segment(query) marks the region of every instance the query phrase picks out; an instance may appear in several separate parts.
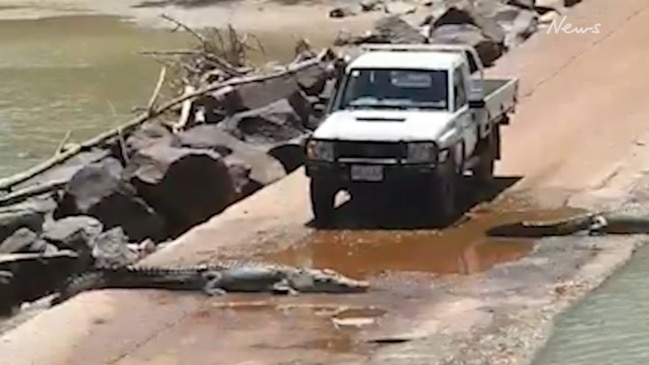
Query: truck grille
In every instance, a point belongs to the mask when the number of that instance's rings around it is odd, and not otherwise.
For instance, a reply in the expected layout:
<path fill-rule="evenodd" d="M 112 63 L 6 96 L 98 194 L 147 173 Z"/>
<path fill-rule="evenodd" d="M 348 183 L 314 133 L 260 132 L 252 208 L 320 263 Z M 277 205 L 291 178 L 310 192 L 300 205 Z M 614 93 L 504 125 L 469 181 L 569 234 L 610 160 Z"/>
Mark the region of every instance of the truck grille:
<path fill-rule="evenodd" d="M 360 158 L 393 159 L 400 159 L 405 158 L 407 152 L 404 144 L 393 142 L 346 142 L 337 142 L 335 146 L 336 154 L 336 158 Z"/>

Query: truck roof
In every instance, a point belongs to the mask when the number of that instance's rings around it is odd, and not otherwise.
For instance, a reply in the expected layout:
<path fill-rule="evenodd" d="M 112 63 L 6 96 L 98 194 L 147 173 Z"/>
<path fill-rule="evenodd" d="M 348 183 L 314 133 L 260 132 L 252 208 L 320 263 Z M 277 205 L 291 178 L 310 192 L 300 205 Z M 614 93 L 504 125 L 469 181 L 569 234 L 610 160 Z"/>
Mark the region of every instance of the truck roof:
<path fill-rule="evenodd" d="M 348 69 L 359 68 L 421 69 L 426 70 L 449 70 L 461 64 L 463 60 L 462 56 L 458 54 L 449 52 L 420 51 L 412 52 L 390 51 L 372 51 L 361 54 L 349 64 Z"/>

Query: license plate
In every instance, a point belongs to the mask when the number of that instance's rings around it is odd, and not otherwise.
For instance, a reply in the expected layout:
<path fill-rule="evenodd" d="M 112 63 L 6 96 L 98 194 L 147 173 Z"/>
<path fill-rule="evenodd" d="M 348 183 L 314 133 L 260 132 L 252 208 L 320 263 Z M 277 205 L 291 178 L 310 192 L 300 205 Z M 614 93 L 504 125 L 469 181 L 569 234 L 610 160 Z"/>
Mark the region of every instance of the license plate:
<path fill-rule="evenodd" d="M 383 166 L 379 165 L 351 165 L 351 180 L 358 181 L 383 181 Z"/>

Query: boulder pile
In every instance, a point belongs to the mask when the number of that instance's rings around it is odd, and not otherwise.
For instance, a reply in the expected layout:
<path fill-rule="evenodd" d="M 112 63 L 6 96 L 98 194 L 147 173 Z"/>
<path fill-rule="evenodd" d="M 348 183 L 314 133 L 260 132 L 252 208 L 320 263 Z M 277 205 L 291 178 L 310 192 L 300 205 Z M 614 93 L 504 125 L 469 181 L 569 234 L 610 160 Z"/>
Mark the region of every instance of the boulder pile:
<path fill-rule="evenodd" d="M 350 5 L 333 9 L 330 13 L 331 18 L 351 17 L 362 13 L 382 11 L 388 15 L 376 21 L 374 28 L 362 34 L 352 34 L 342 30 L 334 43 L 338 46 L 355 46 L 368 43 L 415 44 L 430 43 L 453 44 L 467 44 L 475 47 L 485 66 L 490 66 L 509 49 L 518 46 L 542 27 L 547 25 L 557 18 L 564 8 L 575 5 L 578 1 L 546 0 L 457 0 L 453 1 L 363 1 L 356 5 Z M 396 11 L 390 9 L 401 9 Z"/>
<path fill-rule="evenodd" d="M 59 282 L 74 272 L 99 265 L 130 265 L 153 251 L 162 243 L 169 241 L 227 208 L 231 204 L 280 179 L 300 166 L 303 160 L 301 141 L 318 123 L 319 113 L 327 101 L 322 92 L 334 73 L 330 64 L 336 57 L 327 49 L 319 54 L 301 48 L 294 61 L 285 66 L 253 69 L 202 45 L 199 51 L 178 63 L 201 65 L 200 71 L 195 67 L 181 77 L 186 82 L 177 89 L 182 96 L 188 90 L 214 89 L 186 101 L 157 118 L 151 118 L 127 133 L 121 131 L 114 137 L 81 151 L 73 157 L 54 165 L 46 171 L 9 187 L 4 195 L 0 193 L 0 295 L 12 299 L 0 300 L 0 309 L 6 313 L 11 306 L 34 298 L 33 293 L 47 294 L 58 285 L 56 280 L 44 280 L 52 277 L 50 261 L 61 262 L 60 252 L 72 252 L 75 256 L 55 268 Z M 28 280 L 30 291 L 20 290 Z M 21 257 L 20 264 L 16 264 L 10 257 Z"/>

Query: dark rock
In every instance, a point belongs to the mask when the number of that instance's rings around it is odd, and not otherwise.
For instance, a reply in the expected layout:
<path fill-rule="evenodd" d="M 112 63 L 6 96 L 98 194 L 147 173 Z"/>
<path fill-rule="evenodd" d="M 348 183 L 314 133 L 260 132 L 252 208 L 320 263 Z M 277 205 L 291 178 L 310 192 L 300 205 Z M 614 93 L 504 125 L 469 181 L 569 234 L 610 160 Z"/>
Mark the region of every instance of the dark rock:
<path fill-rule="evenodd" d="M 281 162 L 287 174 L 292 172 L 304 164 L 306 158 L 304 145 L 298 141 L 294 140 L 279 144 L 268 151 L 268 155 L 269 155 Z"/>
<path fill-rule="evenodd" d="M 59 287 L 63 280 L 77 269 L 77 265 L 78 255 L 71 251 L 60 251 L 53 253 L 20 253 L 16 254 L 0 255 L 0 271 L 7 271 L 12 273 L 13 277 L 9 288 L 11 298 L 7 298 L 3 295 L 0 295 L 0 306 L 5 306 L 6 302 L 10 302 L 12 307 L 18 305 L 22 302 L 27 302 L 35 300 L 49 294 L 57 287 Z"/>
<path fill-rule="evenodd" d="M 478 28 L 485 38 L 494 44 L 504 45 L 505 36 L 505 32 L 496 21 L 479 13 L 470 3 L 466 2 L 448 8 L 446 12 L 433 22 L 431 31 L 433 32 L 438 28 L 447 25 L 472 25 Z"/>
<path fill-rule="evenodd" d="M 3 241 L 0 245 L 0 253 L 23 253 L 32 252 L 31 249 L 32 245 L 36 242 L 38 238 L 37 234 L 33 232 L 27 228 L 19 228 L 9 237 Z"/>
<path fill-rule="evenodd" d="M 301 70 L 296 73 L 298 84 L 307 95 L 311 96 L 320 94 L 324 88 L 327 81 L 329 79 L 333 76 L 323 65 L 315 65 L 302 70 Z"/>
<path fill-rule="evenodd" d="M 42 229 L 42 225 L 44 221 L 45 214 L 49 211 L 54 208 L 53 201 L 49 199 L 43 200 L 32 199 L 22 203 L 0 208 L 0 242 L 3 241 L 13 234 L 18 229 L 24 227 L 29 228 L 32 232 L 40 233 Z"/>
<path fill-rule="evenodd" d="M 564 6 L 569 7 L 571 7 L 581 2 L 583 0 L 564 0 Z"/>
<path fill-rule="evenodd" d="M 38 238 L 30 247 L 30 252 L 48 254 L 53 254 L 59 251 L 59 249 L 54 245 L 49 243 L 43 239 Z"/>
<path fill-rule="evenodd" d="M 236 155 L 230 155 L 225 158 L 224 161 L 228 168 L 230 176 L 233 182 L 233 186 L 235 191 L 235 196 L 234 200 L 238 200 L 249 195 L 261 187 L 260 184 L 255 184 L 250 176 L 252 169 L 252 167 Z"/>
<path fill-rule="evenodd" d="M 333 9 L 329 12 L 329 17 L 334 18 L 341 18 L 353 16 L 357 14 L 358 12 L 353 8 L 349 6 L 344 6 L 340 7 L 337 7 Z"/>
<path fill-rule="evenodd" d="M 258 109 L 240 113 L 233 116 L 224 121 L 224 127 L 231 134 L 244 141 L 254 143 L 274 143 L 289 140 L 297 137 L 306 133 L 312 111 L 306 116 L 300 115 L 300 111 L 296 110 L 289 100 L 284 99 L 273 103 Z M 309 102 L 304 100 L 306 106 Z"/>
<path fill-rule="evenodd" d="M 214 150 L 218 152 L 226 148 L 228 152 L 220 155 L 229 157 L 232 153 L 235 159 L 243 162 L 252 169 L 249 177 L 252 181 L 251 186 L 243 190 L 249 190 L 253 187 L 266 185 L 276 181 L 287 175 L 281 163 L 266 154 L 274 145 L 252 144 L 245 143 L 229 134 L 219 125 L 199 125 L 179 134 L 182 147 L 208 149 Z M 234 180 L 238 177 L 233 176 Z M 241 170 L 231 171 L 236 172 Z"/>
<path fill-rule="evenodd" d="M 178 134 L 178 144 L 173 147 L 182 147 L 196 149 L 203 149 L 212 150 L 222 156 L 226 156 L 232 153 L 231 145 L 241 142 L 223 130 L 221 126 L 217 125 L 198 125 L 187 130 L 183 131 Z"/>
<path fill-rule="evenodd" d="M 503 45 L 493 42 L 484 36 L 480 29 L 470 24 L 451 24 L 437 27 L 431 34 L 431 43 L 456 44 L 466 44 L 474 47 L 479 55 L 483 64 L 489 66 L 504 53 L 504 49 Z"/>
<path fill-rule="evenodd" d="M 86 216 L 71 216 L 46 224 L 42 236 L 43 239 L 61 249 L 71 249 L 80 252 L 89 250 L 91 243 L 103 230 L 103 226 L 101 222 L 94 217 Z"/>
<path fill-rule="evenodd" d="M 122 266 L 131 264 L 138 260 L 138 254 L 132 251 L 128 247 L 128 238 L 121 227 L 116 227 L 114 228 L 102 233 L 94 239 L 92 250 L 92 255 L 95 259 L 95 264 L 99 266 L 114 265 Z"/>
<path fill-rule="evenodd" d="M 125 142 L 128 155 L 132 155 L 135 151 L 143 149 L 157 143 L 163 143 L 170 145 L 177 142 L 177 137 L 167 128 L 159 123 L 151 122 L 143 124 L 128 137 Z"/>
<path fill-rule="evenodd" d="M 73 176 L 66 188 L 62 199 L 53 216 L 57 220 L 65 217 L 83 215 L 94 217 L 100 221 L 107 230 L 120 225 L 132 240 L 139 241 L 149 238 L 158 241 L 165 238 L 164 223 L 160 216 L 139 197 L 134 187 L 121 179 L 123 169 L 119 161 L 113 158 L 109 158 L 98 163 L 90 164 Z"/>
<path fill-rule="evenodd" d="M 288 76 L 242 85 L 238 87 L 230 93 L 223 97 L 223 103 L 227 109 L 226 112 L 230 115 L 240 112 L 262 108 L 274 102 L 285 99 L 294 104 L 296 109 L 300 108 L 304 94 L 298 82 L 298 77 Z"/>
<path fill-rule="evenodd" d="M 508 4 L 523 8 L 525 9 L 532 10 L 535 8 L 536 2 L 535 0 L 508 0 L 507 3 Z"/>
<path fill-rule="evenodd" d="M 164 217 L 168 225 L 169 233 L 175 236 L 200 223 L 220 212 L 234 200 L 235 194 L 234 186 L 227 167 L 220 155 L 215 152 L 195 149 L 170 147 L 163 145 L 155 145 L 135 153 L 126 169 L 125 176 L 137 189 L 141 196 Z"/>
<path fill-rule="evenodd" d="M 420 44 L 428 42 L 426 38 L 418 29 L 414 27 L 397 15 L 393 15 L 378 20 L 375 24 L 372 33 L 373 37 L 367 41 L 373 43 L 407 44 Z"/>
<path fill-rule="evenodd" d="M 368 12 L 375 11 L 385 10 L 385 4 L 383 1 L 379 0 L 362 0 L 360 3 L 361 10 L 364 12 Z"/>

